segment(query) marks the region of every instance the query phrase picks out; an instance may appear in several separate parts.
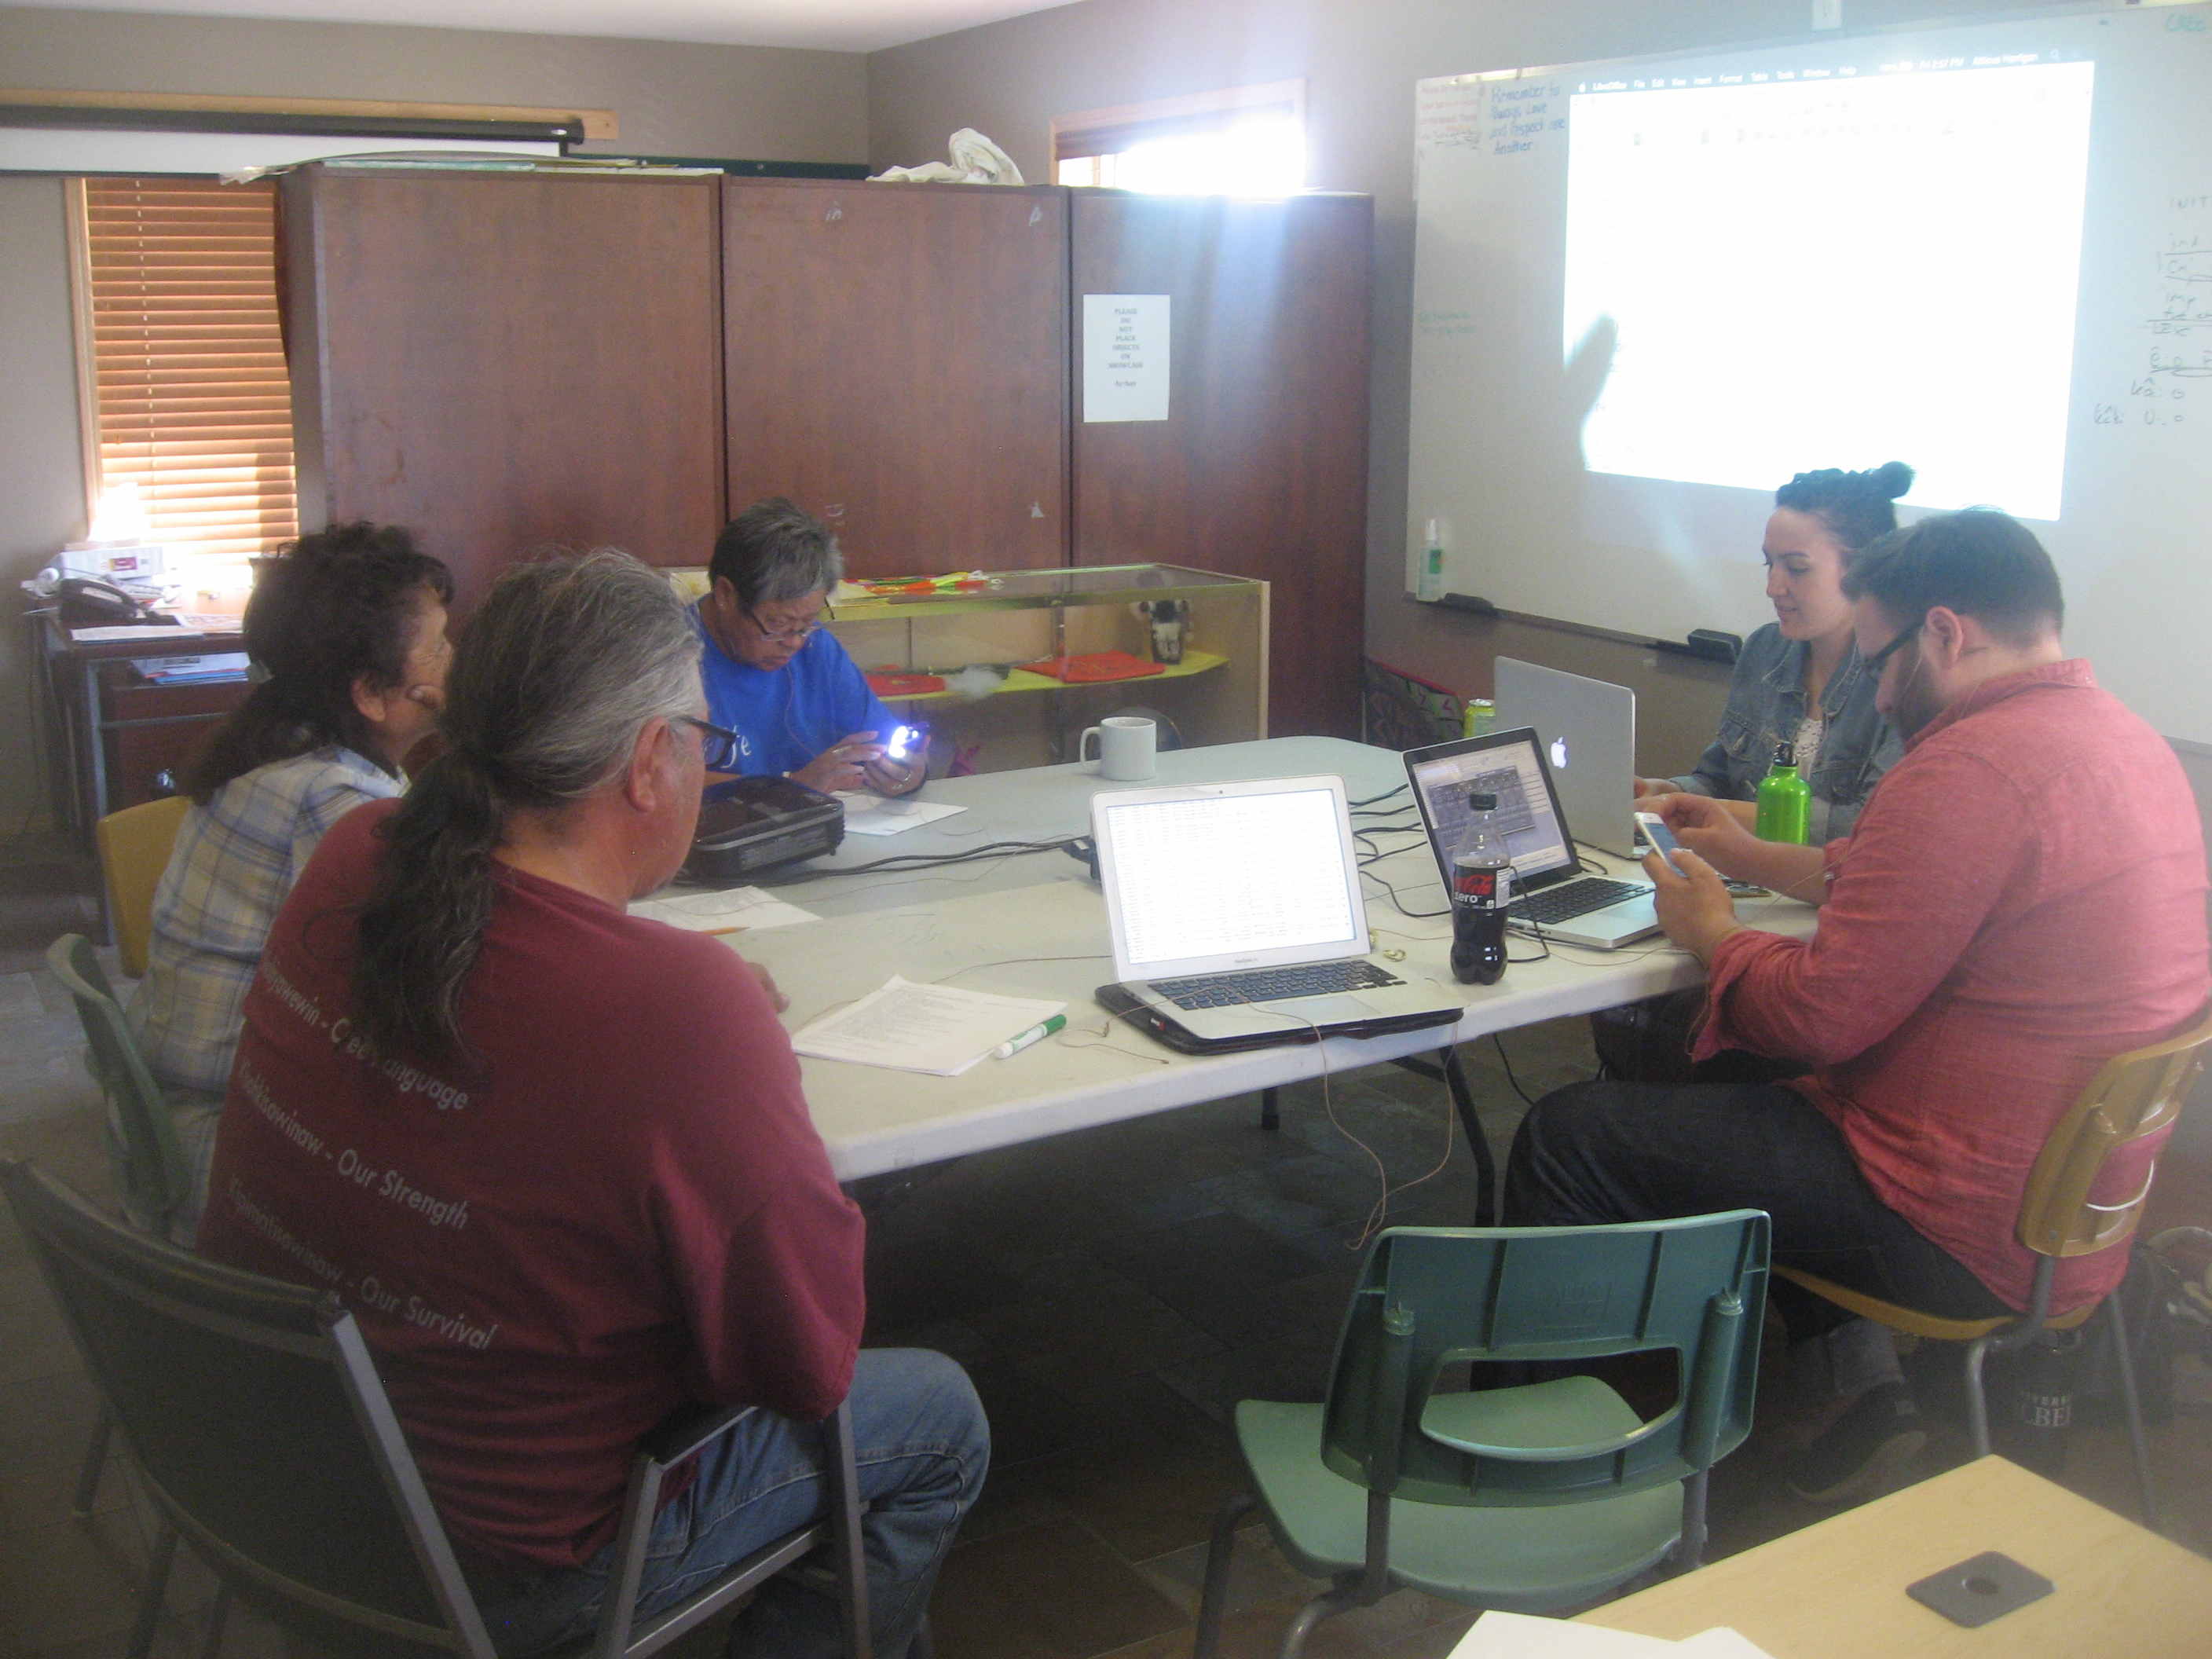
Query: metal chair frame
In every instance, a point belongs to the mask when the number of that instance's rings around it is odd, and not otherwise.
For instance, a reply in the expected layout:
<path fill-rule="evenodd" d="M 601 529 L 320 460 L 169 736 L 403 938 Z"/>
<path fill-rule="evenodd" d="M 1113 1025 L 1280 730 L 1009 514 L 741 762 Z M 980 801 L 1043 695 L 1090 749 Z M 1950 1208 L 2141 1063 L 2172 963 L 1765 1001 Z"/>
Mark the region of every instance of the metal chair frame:
<path fill-rule="evenodd" d="M 0 1182 L 117 1424 L 134 1444 L 147 1492 L 163 1521 L 128 1652 L 137 1659 L 151 1651 L 171 1562 L 181 1537 L 221 1581 L 203 1653 L 216 1653 L 231 1597 L 246 1599 L 283 1623 L 289 1615 L 386 1651 L 419 1650 L 496 1659 L 477 1605 L 431 1501 L 356 1322 L 336 1297 L 210 1262 L 110 1220 L 66 1186 L 18 1159 L 0 1159 Z M 404 1532 L 416 1580 L 393 1587 L 396 1598 L 437 1609 L 436 1623 L 364 1602 L 279 1570 L 227 1534 L 220 1516 L 201 1513 L 167 1476 L 198 1452 L 172 1444 L 132 1407 L 142 1393 L 96 1334 L 149 1319 L 237 1346 L 242 1363 L 257 1351 L 309 1362 L 342 1397 L 382 1492 L 382 1518 Z M 640 1620 L 634 1609 L 661 1486 L 668 1470 L 751 1415 L 756 1407 L 698 1408 L 648 1436 L 634 1463 L 616 1544 L 617 1565 L 593 1638 L 563 1651 L 595 1659 L 645 1659 L 819 1547 L 829 1546 L 847 1650 L 857 1659 L 870 1656 L 861 1514 L 848 1405 L 822 1425 L 830 1497 L 829 1515 L 763 1546 L 695 1596 Z M 378 1492 L 349 1493 L 349 1513 L 377 1523 Z M 77 1306 L 71 1281 L 88 1286 L 98 1305 Z"/>
<path fill-rule="evenodd" d="M 1917 1337 L 1962 1344 L 1970 1437 L 1977 1457 L 1991 1452 L 1984 1370 L 1987 1356 L 2021 1348 L 2044 1333 L 2096 1324 L 2108 1342 L 2120 1387 L 2143 1516 L 2154 1530 L 2160 1521 L 2125 1322 L 2118 1292 L 2054 1316 L 2050 1309 L 2057 1261 L 2122 1246 L 2136 1231 L 2154 1178 L 2155 1160 L 2134 1194 L 2113 1202 L 2091 1198 L 2112 1154 L 2172 1125 L 2192 1085 L 2212 1057 L 2212 1010 L 2208 1010 L 2185 1033 L 2108 1060 L 2050 1132 L 2026 1182 L 2015 1231 L 2020 1243 L 2038 1255 L 2027 1308 L 2018 1315 L 1978 1320 L 1950 1319 L 1893 1304 L 1777 1262 L 1773 1273 L 1854 1314 Z"/>
<path fill-rule="evenodd" d="M 189 1179 L 161 1091 L 137 1047 L 137 1039 L 104 973 L 90 939 L 70 933 L 57 939 L 46 953 L 48 969 L 71 997 L 88 1040 L 86 1063 L 120 1129 L 120 1146 L 110 1143 L 112 1162 L 131 1209 L 155 1232 L 166 1237 L 173 1216 L 184 1199 Z M 72 1516 L 80 1521 L 90 1519 L 112 1436 L 112 1420 L 103 1406 L 87 1448 L 72 1502 Z"/>
<path fill-rule="evenodd" d="M 1391 1564 L 1394 1504 L 1464 1512 L 1528 1510 L 1526 1526 L 1568 1535 L 1577 1508 L 1680 1486 L 1679 1524 L 1658 1537 L 1637 1526 L 1590 1585 L 1615 1585 L 1668 1555 L 1683 1569 L 1698 1565 L 1705 1544 L 1707 1471 L 1748 1433 L 1767 1279 L 1769 1221 L 1762 1212 L 1738 1211 L 1669 1221 L 1577 1228 L 1388 1229 L 1372 1244 L 1343 1324 L 1325 1406 L 1240 1406 L 1237 1438 L 1256 1492 L 1305 1463 L 1296 1423 L 1310 1412 L 1318 1433 L 1310 1457 L 1364 1497 L 1364 1547 L 1358 1559 L 1295 1550 L 1280 1513 L 1267 1514 L 1278 1542 L 1302 1571 L 1332 1580 L 1291 1622 L 1279 1652 L 1293 1659 L 1322 1620 L 1380 1599 L 1402 1580 Z M 1645 1423 L 1605 1383 L 1573 1378 L 1578 1403 L 1551 1407 L 1552 1426 L 1569 1437 L 1532 1440 L 1503 1428 L 1519 1402 L 1570 1386 L 1555 1381 L 1460 1399 L 1489 1411 L 1461 1426 L 1434 1386 L 1445 1368 L 1470 1361 L 1560 1362 L 1574 1367 L 1611 1355 L 1665 1351 L 1680 1358 L 1681 1396 L 1662 1414 Z M 1236 1528 L 1262 1498 L 1239 1492 L 1218 1514 L 1207 1554 L 1194 1654 L 1210 1659 L 1219 1644 Z M 1494 1586 L 1482 1594 L 1528 1612 L 1559 1603 L 1557 1595 Z"/>

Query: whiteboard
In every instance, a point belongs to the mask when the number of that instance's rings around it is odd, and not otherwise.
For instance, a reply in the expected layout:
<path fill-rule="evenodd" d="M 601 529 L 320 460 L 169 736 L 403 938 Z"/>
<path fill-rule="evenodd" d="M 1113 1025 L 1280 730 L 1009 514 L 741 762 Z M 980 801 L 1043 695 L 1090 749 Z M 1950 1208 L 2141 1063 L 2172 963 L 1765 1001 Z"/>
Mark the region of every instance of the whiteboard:
<path fill-rule="evenodd" d="M 1446 595 L 1670 644 L 1702 628 L 1744 634 L 1768 619 L 1758 551 L 1773 490 L 1797 470 L 1907 461 L 1923 475 L 1902 510 L 1994 504 L 2030 522 L 2065 581 L 2069 650 L 2093 659 L 2100 680 L 2170 737 L 2212 743 L 2212 681 L 2202 649 L 2212 625 L 2212 4 L 2067 12 L 1692 55 L 1425 80 L 1416 88 L 1417 222 L 1407 543 L 1409 592 L 1430 520 L 1444 523 Z M 1681 167 L 1634 144 L 1735 144 L 1708 208 L 1668 192 Z M 2033 121 L 1992 135 L 1977 125 L 1976 99 L 2001 74 L 2033 90 Z M 1846 141 L 1863 146 L 1808 200 L 1794 191 Z M 1589 272 L 1626 275 L 1617 312 L 1590 301 Z M 1884 313 L 1856 301 L 1887 285 L 1911 305 Z M 1648 130 L 1627 117 L 1638 101 L 1674 112 Z M 1594 155 L 1613 141 L 1601 219 Z"/>

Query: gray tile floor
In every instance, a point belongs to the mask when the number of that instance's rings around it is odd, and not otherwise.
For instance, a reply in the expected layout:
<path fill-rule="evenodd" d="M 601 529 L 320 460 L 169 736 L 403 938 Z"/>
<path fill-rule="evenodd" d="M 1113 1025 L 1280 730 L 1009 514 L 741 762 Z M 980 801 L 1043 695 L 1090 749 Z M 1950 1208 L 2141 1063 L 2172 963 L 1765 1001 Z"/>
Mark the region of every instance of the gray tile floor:
<path fill-rule="evenodd" d="M 871 1342 L 928 1344 L 961 1358 L 975 1376 L 994 1424 L 994 1473 L 940 1583 L 934 1619 L 944 1659 L 1144 1659 L 1187 1653 L 1209 1520 L 1237 1480 L 1227 1413 L 1239 1397 L 1316 1398 L 1364 1227 L 1383 1187 L 1443 1169 L 1390 1198 L 1390 1222 L 1460 1223 L 1472 1215 L 1473 1165 L 1451 1127 L 1441 1085 L 1379 1067 L 1285 1093 L 1280 1131 L 1260 1129 L 1254 1098 L 1236 1099 L 962 1161 L 869 1188 Z M 121 1652 L 151 1531 L 123 1468 L 112 1468 L 89 1524 L 71 1522 L 67 1502 L 93 1416 L 93 1395 L 13 1226 L 0 1217 L 0 1659 L 82 1659 Z M 90 1089 L 77 1060 L 75 1021 L 34 966 L 52 934 L 90 921 L 79 870 L 60 855 L 0 863 L 0 1151 L 30 1157 L 95 1194 L 110 1191 Z M 1778 1464 L 1805 1423 L 1780 1372 L 1764 1382 L 1758 1430 L 1714 1477 L 1714 1555 L 1729 1553 L 1819 1518 L 1781 1489 Z M 2192 1359 L 2183 1368 L 2183 1407 L 2156 1435 L 2171 1533 L 2192 1547 L 2212 1552 L 2212 1376 Z M 1308 1650 L 1316 1656 L 1443 1655 L 1469 1620 L 1468 1610 L 1406 1591 L 1323 1626 Z M 1253 1528 L 1243 1537 L 1227 1652 L 1270 1654 L 1291 1610 L 1311 1592 Z M 1516 1072 L 1531 1094 L 1588 1073 L 1591 1058 L 1579 1022 L 1558 1022 L 1507 1039 Z M 2123 1444 L 2112 1428 L 2079 1428 L 2064 1480 L 2087 1496 L 2133 1513 Z M 1488 1044 L 1464 1051 L 1492 1146 L 1504 1147 L 1522 1107 Z M 158 1652 L 191 1652 L 211 1590 L 204 1572 L 181 1569 Z M 288 1650 L 268 1625 L 238 1614 L 222 1651 L 240 1659 Z M 1939 1436 L 1926 1471 L 1965 1450 L 1952 1431 Z M 714 1650 L 712 1632 L 678 1649 L 697 1657 Z"/>

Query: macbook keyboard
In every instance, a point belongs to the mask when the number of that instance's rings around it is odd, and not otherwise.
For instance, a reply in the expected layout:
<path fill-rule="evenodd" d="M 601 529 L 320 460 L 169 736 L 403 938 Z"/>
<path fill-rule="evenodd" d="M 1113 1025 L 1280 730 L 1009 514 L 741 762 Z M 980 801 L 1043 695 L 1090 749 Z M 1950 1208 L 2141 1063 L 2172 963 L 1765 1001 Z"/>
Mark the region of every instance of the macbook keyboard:
<path fill-rule="evenodd" d="M 1580 879 L 1538 892 L 1530 893 L 1510 902 L 1507 915 L 1516 921 L 1540 925 L 1554 924 L 1590 913 L 1650 891 L 1647 884 L 1593 878 Z"/>
<path fill-rule="evenodd" d="M 1398 985 L 1404 981 L 1368 960 L 1356 959 L 1201 977 L 1149 981 L 1152 989 L 1181 1008 L 1194 1010 Z"/>

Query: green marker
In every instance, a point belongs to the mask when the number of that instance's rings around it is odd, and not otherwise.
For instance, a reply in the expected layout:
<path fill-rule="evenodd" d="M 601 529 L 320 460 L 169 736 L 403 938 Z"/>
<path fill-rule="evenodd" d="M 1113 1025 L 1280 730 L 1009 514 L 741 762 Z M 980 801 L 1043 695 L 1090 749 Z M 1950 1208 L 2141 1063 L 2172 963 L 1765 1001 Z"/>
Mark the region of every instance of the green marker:
<path fill-rule="evenodd" d="M 992 1054 L 994 1059 L 1006 1059 L 1065 1027 L 1066 1021 L 1065 1014 L 1057 1014 L 1025 1030 L 993 1049 Z"/>

